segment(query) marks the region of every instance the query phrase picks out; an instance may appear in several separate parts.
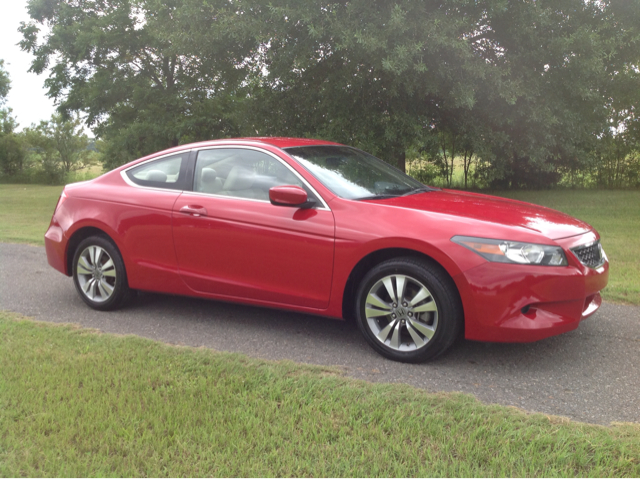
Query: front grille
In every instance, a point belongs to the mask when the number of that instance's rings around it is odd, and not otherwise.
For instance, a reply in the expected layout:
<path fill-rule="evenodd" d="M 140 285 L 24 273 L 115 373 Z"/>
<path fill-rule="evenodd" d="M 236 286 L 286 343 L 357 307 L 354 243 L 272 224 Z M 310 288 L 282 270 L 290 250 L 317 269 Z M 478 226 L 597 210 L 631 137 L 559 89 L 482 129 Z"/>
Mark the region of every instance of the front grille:
<path fill-rule="evenodd" d="M 603 259 L 602 249 L 599 241 L 588 245 L 584 245 L 576 247 L 571 250 L 577 257 L 581 263 L 588 267 L 592 268 L 596 268 L 600 266 L 604 263 L 604 257 Z"/>

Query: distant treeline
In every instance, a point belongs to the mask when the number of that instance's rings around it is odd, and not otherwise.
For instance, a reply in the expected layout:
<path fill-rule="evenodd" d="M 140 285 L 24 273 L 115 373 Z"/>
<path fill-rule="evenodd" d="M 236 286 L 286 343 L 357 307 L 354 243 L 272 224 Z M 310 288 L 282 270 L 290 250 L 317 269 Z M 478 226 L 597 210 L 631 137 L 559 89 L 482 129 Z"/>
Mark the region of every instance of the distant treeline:
<path fill-rule="evenodd" d="M 50 95 L 58 101 L 61 118 L 82 117 L 103 143 L 100 149 L 104 166 L 111 168 L 148 153 L 187 142 L 224 137 L 270 135 L 326 138 L 365 149 L 427 182 L 477 188 L 543 188 L 557 185 L 619 188 L 640 186 L 640 0 L 393 0 L 270 0 L 189 0 L 120 2 L 55 0 L 29 0 L 30 22 L 22 24 L 22 48 L 33 55 L 32 71 L 42 73 L 51 68 L 47 83 Z"/>

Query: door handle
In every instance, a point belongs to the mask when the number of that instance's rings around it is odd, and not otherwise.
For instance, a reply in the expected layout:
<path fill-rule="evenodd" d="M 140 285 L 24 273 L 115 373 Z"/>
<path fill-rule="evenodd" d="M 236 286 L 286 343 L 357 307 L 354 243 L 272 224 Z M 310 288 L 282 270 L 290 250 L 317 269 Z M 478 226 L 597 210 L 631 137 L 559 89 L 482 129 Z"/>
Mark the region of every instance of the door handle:
<path fill-rule="evenodd" d="M 203 207 L 195 205 L 186 205 L 180 208 L 180 212 L 194 216 L 194 217 L 207 216 L 207 210 Z"/>

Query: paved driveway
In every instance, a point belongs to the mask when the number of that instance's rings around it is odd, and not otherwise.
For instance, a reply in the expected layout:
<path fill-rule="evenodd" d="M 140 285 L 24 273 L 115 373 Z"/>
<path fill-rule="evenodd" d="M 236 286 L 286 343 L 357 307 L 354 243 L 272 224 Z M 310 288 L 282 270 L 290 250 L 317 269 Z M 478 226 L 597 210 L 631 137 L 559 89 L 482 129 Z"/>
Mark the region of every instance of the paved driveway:
<path fill-rule="evenodd" d="M 576 331 L 531 344 L 491 344 L 461 341 L 444 357 L 434 362 L 418 365 L 396 363 L 380 357 L 366 344 L 355 325 L 321 317 L 194 299 L 142 293 L 127 309 L 103 314 L 90 310 L 77 295 L 71 280 L 48 266 L 44 248 L 24 245 L 0 244 L 0 309 L 18 312 L 43 321 L 74 323 L 112 333 L 134 334 L 169 343 L 209 347 L 217 350 L 241 352 L 254 357 L 275 360 L 284 359 L 315 364 L 341 366 L 349 376 L 373 381 L 406 383 L 431 391 L 460 391 L 473 394 L 484 402 L 521 407 L 526 410 L 564 416 L 581 421 L 604 424 L 614 421 L 640 422 L 640 308 L 605 303 L 598 313 L 582 323 Z"/>

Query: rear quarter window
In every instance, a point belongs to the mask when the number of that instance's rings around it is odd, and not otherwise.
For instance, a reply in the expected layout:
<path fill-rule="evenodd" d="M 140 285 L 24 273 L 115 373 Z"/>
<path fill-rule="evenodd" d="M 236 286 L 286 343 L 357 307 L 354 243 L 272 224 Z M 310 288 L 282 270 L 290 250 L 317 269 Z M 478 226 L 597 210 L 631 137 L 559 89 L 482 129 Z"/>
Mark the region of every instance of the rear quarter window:
<path fill-rule="evenodd" d="M 141 186 L 168 189 L 183 190 L 184 186 L 186 161 L 189 153 L 185 153 L 171 156 L 148 162 L 128 170 L 126 172 L 127 177 L 134 183 Z"/>

